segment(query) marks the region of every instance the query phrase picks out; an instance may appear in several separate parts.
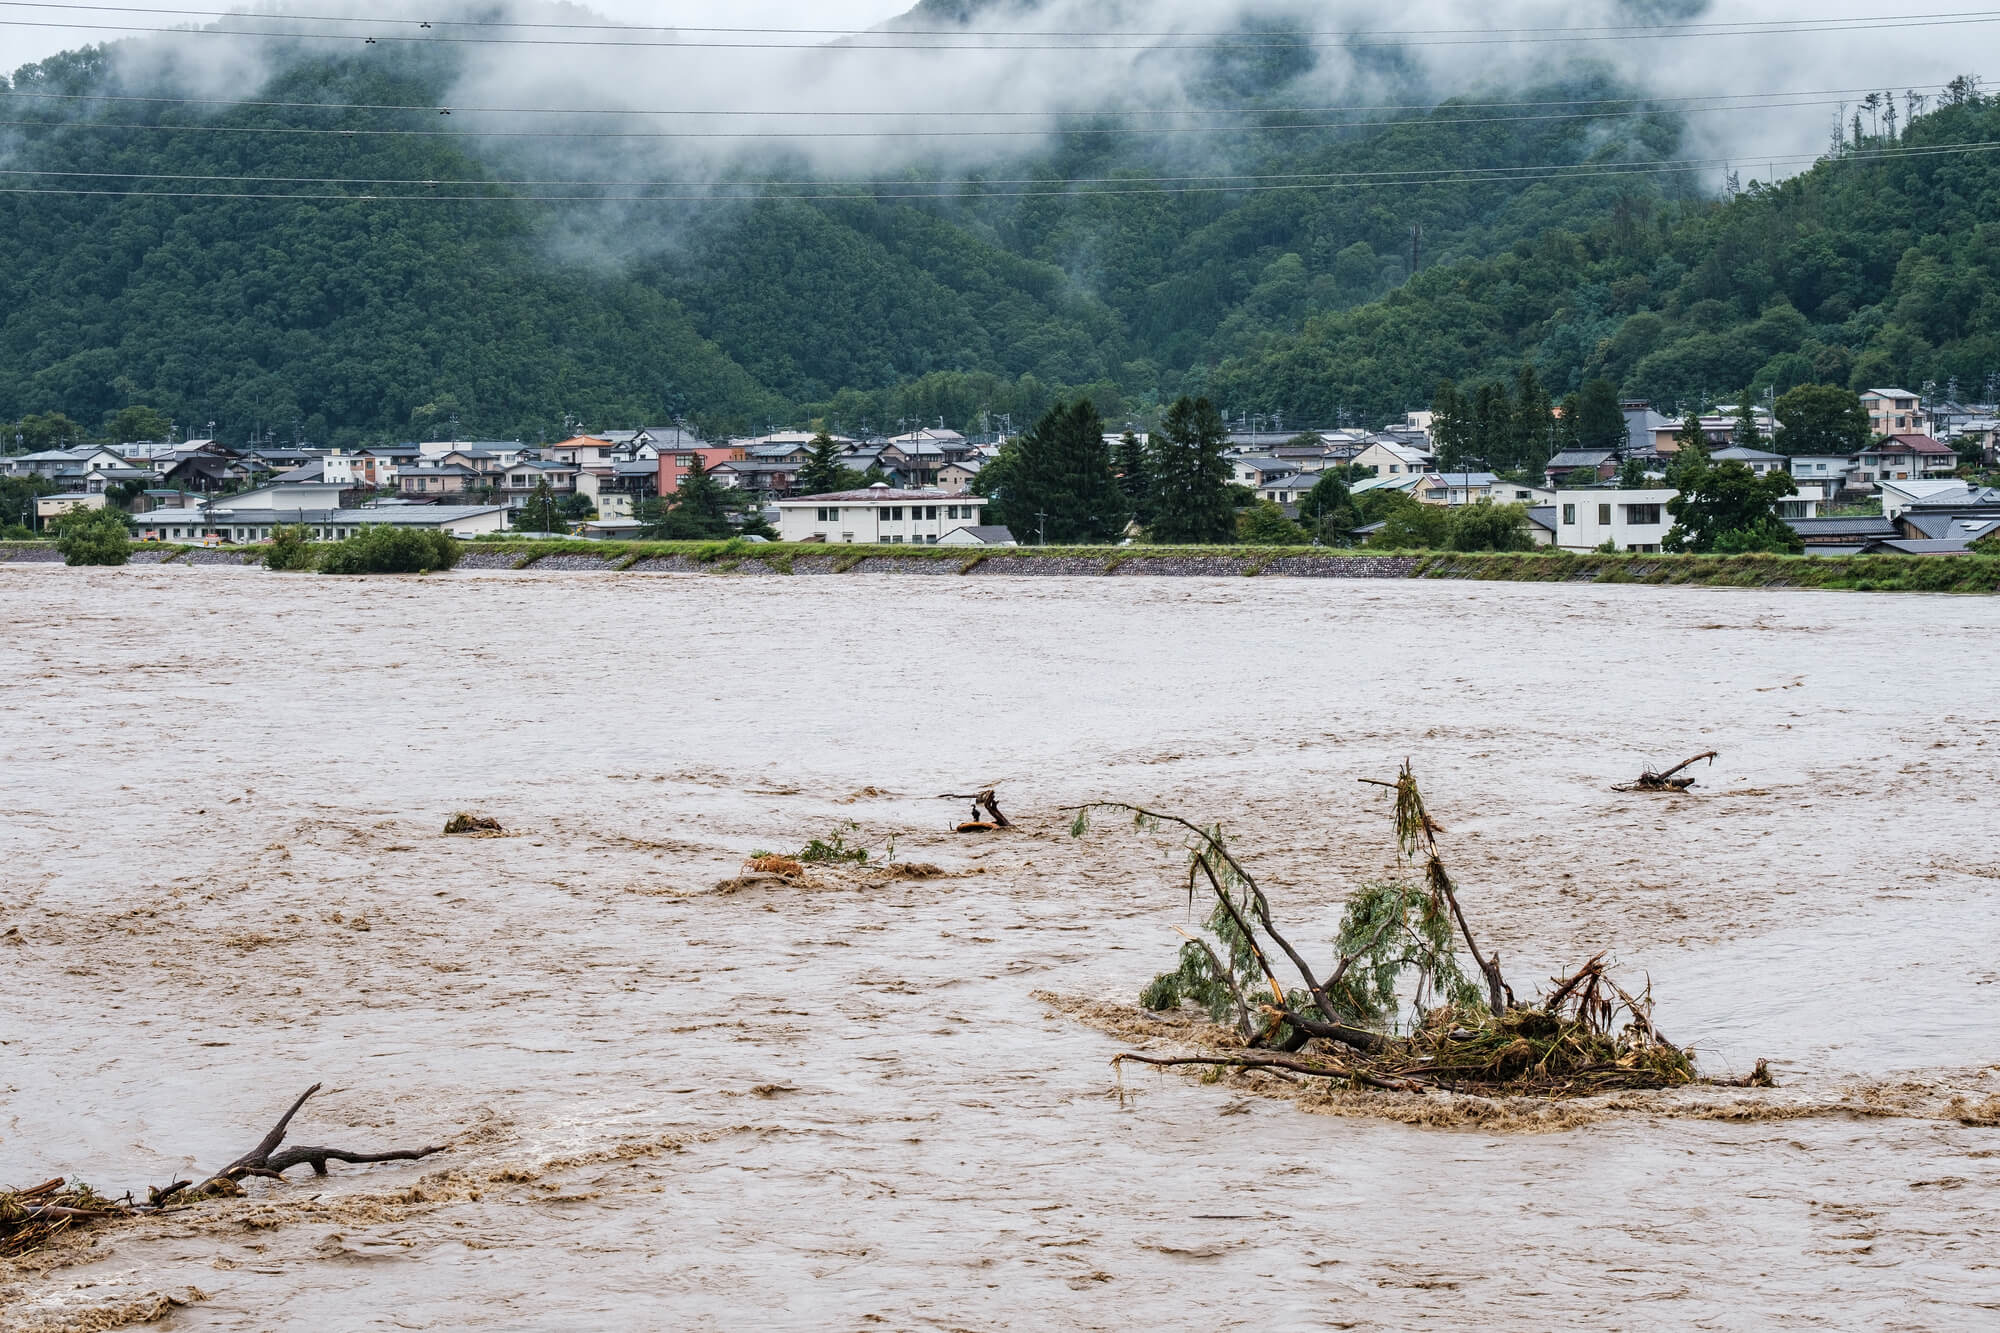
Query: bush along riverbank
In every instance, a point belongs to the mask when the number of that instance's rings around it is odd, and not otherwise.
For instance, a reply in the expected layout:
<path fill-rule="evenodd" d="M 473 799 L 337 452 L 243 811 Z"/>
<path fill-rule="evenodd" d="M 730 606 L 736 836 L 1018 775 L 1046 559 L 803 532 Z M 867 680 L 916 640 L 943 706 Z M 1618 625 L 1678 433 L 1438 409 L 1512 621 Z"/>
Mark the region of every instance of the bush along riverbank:
<path fill-rule="evenodd" d="M 1474 553 L 1347 551 L 1313 547 L 1184 546 L 967 548 L 712 542 L 485 541 L 450 544 L 456 548 L 456 569 L 485 571 L 680 572 L 793 576 L 859 573 L 952 576 L 1155 577 L 1167 576 L 1406 579 L 1800 588 L 1840 590 L 1981 593 L 2000 592 L 2000 555 L 1872 556 L 1688 555 L 1560 552 Z M 263 565 L 266 546 L 215 548 L 134 544 L 132 564 Z M 0 563 L 59 563 L 62 558 L 52 543 L 0 543 Z M 278 563 L 350 573 L 341 559 L 295 564 L 289 556 Z M 452 567 L 430 551 L 431 569 Z"/>

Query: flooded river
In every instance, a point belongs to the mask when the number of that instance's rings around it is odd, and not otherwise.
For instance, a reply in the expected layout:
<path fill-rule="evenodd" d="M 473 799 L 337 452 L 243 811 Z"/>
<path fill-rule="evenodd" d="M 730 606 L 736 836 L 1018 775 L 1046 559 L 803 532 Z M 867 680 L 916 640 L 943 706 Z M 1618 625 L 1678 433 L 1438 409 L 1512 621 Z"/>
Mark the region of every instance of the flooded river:
<path fill-rule="evenodd" d="M 323 1081 L 292 1137 L 360 1149 L 451 1143 L 434 1159 L 248 1183 L 246 1198 L 102 1232 L 55 1264 L 0 1266 L 0 1328 L 106 1327 L 159 1312 L 171 1329 L 1486 1327 L 1975 1328 L 2000 1322 L 2000 1132 L 1936 1110 L 1942 1095 L 2000 1092 L 1999 600 L 1804 592 L 1266 580 L 996 580 L 517 574 L 346 581 L 228 569 L 69 570 L 0 566 L 0 1183 L 71 1174 L 120 1193 L 219 1166 L 250 1147 L 297 1092 Z M 1407 757 L 1423 782 L 1469 906 L 1521 991 L 1604 947 L 1655 991 L 1659 1026 L 1723 1076 L 1768 1057 L 1797 1116 L 1705 1120 L 1666 1100 L 1553 1133 L 1415 1128 L 1109 1063 L 1125 1045 L 1073 1013 L 1085 999 L 1126 1003 L 1171 960 L 1187 913 L 1173 844 L 1112 828 L 1072 841 L 1061 806 L 1101 796 L 1225 822 L 1300 938 L 1330 939 L 1345 890 L 1390 868 L 1387 816 L 1374 788 Z M 848 822 L 850 836 L 946 874 L 718 889 L 754 850 L 789 851 Z M 995 783 L 1021 834 L 979 841 L 946 832 L 964 806 L 934 797 Z M 1615 794 L 1611 785 L 1708 748 L 1722 756 L 1687 799 Z M 454 810 L 493 814 L 515 837 L 441 838 Z"/>

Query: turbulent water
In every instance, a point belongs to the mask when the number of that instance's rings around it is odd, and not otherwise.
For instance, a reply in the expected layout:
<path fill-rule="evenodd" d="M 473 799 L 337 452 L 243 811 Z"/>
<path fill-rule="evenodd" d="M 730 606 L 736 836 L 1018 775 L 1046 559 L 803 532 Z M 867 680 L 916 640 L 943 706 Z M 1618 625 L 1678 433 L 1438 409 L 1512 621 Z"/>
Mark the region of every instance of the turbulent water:
<path fill-rule="evenodd" d="M 1990 807 L 2000 744 L 2000 601 L 1900 595 L 1430 583 L 507 575 L 343 580 L 236 570 L 0 568 L 0 1183 L 71 1174 L 117 1192 L 220 1166 L 250 1146 L 294 1094 L 321 1080 L 292 1137 L 357 1149 L 451 1143 L 432 1160 L 249 1183 L 247 1198 L 118 1228 L 0 1274 L 0 1326 L 100 1326 L 160 1309 L 172 1328 L 1115 1327 L 1990 1326 L 2000 1308 L 2000 1132 L 1936 1111 L 1940 1088 L 1990 1096 L 2000 1074 L 2000 829 Z M 1330 938 L 1345 889 L 1391 867 L 1386 812 L 1372 787 L 1408 757 L 1424 784 L 1470 908 L 1521 990 L 1607 946 L 1626 975 L 1652 979 L 1660 1027 L 1724 1076 L 1768 1056 L 1782 1086 L 1771 1104 L 1879 1109 L 1783 1118 L 1693 1119 L 1670 1098 L 1556 1133 L 1431 1128 L 1311 1111 L 1229 1082 L 1112 1069 L 1122 1042 L 1073 1015 L 1077 998 L 1127 1003 L 1171 959 L 1187 914 L 1174 845 L 1114 827 L 1072 841 L 1060 806 L 1105 795 L 1223 820 L 1304 940 Z M 719 888 L 754 850 L 791 851 L 852 819 L 865 843 L 946 870 L 944 878 Z M 963 807 L 933 797 L 995 782 L 1023 833 L 981 841 L 946 832 Z M 1688 799 L 1614 794 L 1612 784 L 1710 747 L 1723 753 Z M 458 809 L 495 815 L 515 837 L 441 838 Z"/>

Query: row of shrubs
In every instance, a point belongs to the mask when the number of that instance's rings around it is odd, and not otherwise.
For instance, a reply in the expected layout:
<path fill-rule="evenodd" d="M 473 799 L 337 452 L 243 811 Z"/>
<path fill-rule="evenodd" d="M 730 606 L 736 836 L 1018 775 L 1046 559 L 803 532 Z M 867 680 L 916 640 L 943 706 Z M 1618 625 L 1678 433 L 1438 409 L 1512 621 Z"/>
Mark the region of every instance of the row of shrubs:
<path fill-rule="evenodd" d="M 352 537 L 333 543 L 314 542 L 309 529 L 299 524 L 276 527 L 262 561 L 267 569 L 286 571 L 317 571 L 324 574 L 345 575 L 388 573 L 423 573 L 451 569 L 461 554 L 458 541 L 438 530 L 375 525 L 364 527 Z"/>
<path fill-rule="evenodd" d="M 374 525 L 362 528 L 354 537 L 331 543 L 314 542 L 310 529 L 300 524 L 277 527 L 262 559 L 268 569 L 346 575 L 382 573 L 425 573 L 452 568 L 459 560 L 459 542 L 441 531 Z M 133 544 L 127 515 L 110 507 L 94 510 L 76 509 L 59 517 L 52 525 L 58 550 L 68 565 L 119 566 L 129 562 Z"/>

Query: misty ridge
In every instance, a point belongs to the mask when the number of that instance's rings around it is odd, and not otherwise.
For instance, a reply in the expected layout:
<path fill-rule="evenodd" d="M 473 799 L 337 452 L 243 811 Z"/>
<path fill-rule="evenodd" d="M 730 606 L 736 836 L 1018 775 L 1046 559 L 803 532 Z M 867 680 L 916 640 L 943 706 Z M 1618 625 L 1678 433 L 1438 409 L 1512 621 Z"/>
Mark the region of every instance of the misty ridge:
<path fill-rule="evenodd" d="M 1762 42 L 1548 41 L 1548 30 L 1694 22 L 1753 22 L 1796 18 L 1796 7 L 1763 1 L 1625 0 L 1588 4 L 1547 0 L 1335 0 L 929 0 L 868 34 L 728 32 L 726 9 L 705 30 L 635 29 L 583 6 L 512 0 L 445 5 L 437 20 L 530 25 L 475 44 L 414 41 L 406 28 L 361 52 L 366 25 L 285 18 L 283 5 L 209 25 L 284 36 L 122 39 L 107 47 L 108 72 L 123 92 L 243 99 L 307 60 L 363 58 L 414 78 L 452 109 L 466 149 L 502 176 L 540 180 L 665 181 L 692 194 L 719 183 L 777 177 L 881 183 L 913 178 L 950 180 L 1024 164 L 1079 128 L 1105 133 L 1137 166 L 1224 170 L 1244 157 L 1218 108 L 1335 108 L 1325 116 L 1360 123 L 1451 100 L 1502 100 L 1586 75 L 1634 96 L 1723 97 L 1801 87 L 1870 86 L 1886 71 L 1921 67 L 1925 33 L 1793 33 Z M 1693 116 L 1691 143 L 1746 158 L 1823 146 L 1828 114 L 1815 107 L 1772 111 L 1758 117 Z M 371 0 L 312 5 L 314 15 L 380 16 Z M 1120 126 L 1173 132 L 1119 138 Z M 1847 0 L 1846 11 L 1874 13 L 1867 0 Z M 1494 29 L 1524 40 L 1495 44 Z"/>

